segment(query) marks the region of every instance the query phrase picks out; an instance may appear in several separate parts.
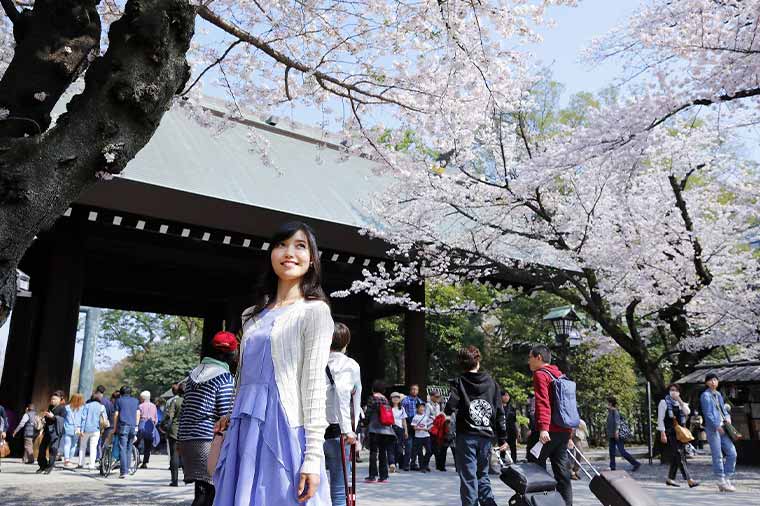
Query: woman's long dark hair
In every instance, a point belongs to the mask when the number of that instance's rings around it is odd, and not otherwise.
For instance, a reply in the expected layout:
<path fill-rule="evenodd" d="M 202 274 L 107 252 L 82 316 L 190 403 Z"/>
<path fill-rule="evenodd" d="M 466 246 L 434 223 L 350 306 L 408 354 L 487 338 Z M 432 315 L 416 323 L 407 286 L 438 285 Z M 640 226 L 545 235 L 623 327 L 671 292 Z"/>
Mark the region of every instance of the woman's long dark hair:
<path fill-rule="evenodd" d="M 329 304 L 329 300 L 322 287 L 322 272 L 318 246 L 313 229 L 305 223 L 298 221 L 291 221 L 280 226 L 270 239 L 270 244 L 272 248 L 301 231 L 306 235 L 311 261 L 309 268 L 300 281 L 300 287 L 303 297 L 308 301 L 320 300 Z M 253 310 L 246 319 L 254 317 L 263 310 L 266 306 L 274 301 L 276 297 L 279 279 L 272 267 L 271 262 L 266 262 L 267 266 L 256 290 L 256 302 Z"/>

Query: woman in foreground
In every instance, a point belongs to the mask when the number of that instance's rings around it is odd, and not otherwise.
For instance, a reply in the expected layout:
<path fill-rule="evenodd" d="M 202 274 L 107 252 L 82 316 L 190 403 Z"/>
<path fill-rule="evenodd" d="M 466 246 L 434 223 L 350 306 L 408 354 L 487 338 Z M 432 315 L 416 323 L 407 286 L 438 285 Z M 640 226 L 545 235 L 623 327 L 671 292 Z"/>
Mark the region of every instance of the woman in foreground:
<path fill-rule="evenodd" d="M 321 272 L 317 246 L 313 231 L 305 223 L 291 222 L 282 226 L 272 239 L 271 260 L 257 304 L 243 312 L 243 335 L 241 344 L 238 391 L 231 416 L 222 420 L 220 430 L 229 422 L 214 476 L 216 488 L 215 506 L 259 506 L 307 504 L 311 506 L 330 505 L 330 496 L 325 469 L 323 447 L 326 419 L 326 368 L 334 327 L 326 297 L 321 287 Z"/>

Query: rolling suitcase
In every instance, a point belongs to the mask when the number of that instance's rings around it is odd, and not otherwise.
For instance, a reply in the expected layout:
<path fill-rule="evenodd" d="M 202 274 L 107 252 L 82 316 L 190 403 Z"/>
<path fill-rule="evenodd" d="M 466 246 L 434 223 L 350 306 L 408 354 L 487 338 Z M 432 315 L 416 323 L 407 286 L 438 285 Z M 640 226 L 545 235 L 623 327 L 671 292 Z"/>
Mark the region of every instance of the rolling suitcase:
<path fill-rule="evenodd" d="M 578 453 L 594 474 L 593 476 L 585 469 L 583 463 L 579 462 L 572 451 L 568 449 L 570 456 L 580 467 L 583 472 L 590 480 L 589 488 L 603 506 L 659 506 L 658 502 L 646 491 L 625 471 L 597 471 L 581 451 L 575 448 Z"/>

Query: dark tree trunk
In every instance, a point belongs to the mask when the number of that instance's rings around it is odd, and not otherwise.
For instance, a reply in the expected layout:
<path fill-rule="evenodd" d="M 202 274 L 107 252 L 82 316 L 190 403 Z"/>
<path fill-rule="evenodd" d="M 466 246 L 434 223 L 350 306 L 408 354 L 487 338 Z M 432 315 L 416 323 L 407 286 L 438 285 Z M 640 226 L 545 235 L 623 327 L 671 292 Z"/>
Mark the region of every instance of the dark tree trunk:
<path fill-rule="evenodd" d="M 182 89 L 190 75 L 186 56 L 194 30 L 195 9 L 185 0 L 128 0 L 122 18 L 112 24 L 109 33 L 109 46 L 105 55 L 94 59 L 85 73 L 85 90 L 68 104 L 67 111 L 48 132 L 27 137 L 16 137 L 22 131 L 7 127 L 0 138 L 0 325 L 5 320 L 14 303 L 16 291 L 16 268 L 21 258 L 39 232 L 53 223 L 80 194 L 100 176 L 119 173 L 153 135 L 175 94 Z M 33 8 L 46 16 L 22 13 L 13 28 L 22 35 L 46 29 L 58 29 L 59 44 L 52 46 L 41 36 L 36 37 L 36 50 L 55 62 L 54 54 L 71 55 L 66 47 L 85 56 L 93 47 L 85 42 L 77 46 L 76 41 L 83 37 L 92 39 L 93 25 L 101 26 L 91 18 L 96 1 L 39 0 Z M 24 83 L 24 72 L 38 63 L 30 54 L 35 51 L 25 45 L 6 72 L 0 85 L 0 97 L 6 109 L 32 115 L 39 126 L 48 124 L 53 103 L 27 96 L 29 83 Z M 39 79 L 51 83 L 50 93 L 62 93 L 81 68 L 65 63 L 50 63 Z M 34 26 L 17 27 L 21 19 Z M 28 104 L 30 98 L 44 105 Z M 58 9 L 70 10 L 65 16 Z"/>

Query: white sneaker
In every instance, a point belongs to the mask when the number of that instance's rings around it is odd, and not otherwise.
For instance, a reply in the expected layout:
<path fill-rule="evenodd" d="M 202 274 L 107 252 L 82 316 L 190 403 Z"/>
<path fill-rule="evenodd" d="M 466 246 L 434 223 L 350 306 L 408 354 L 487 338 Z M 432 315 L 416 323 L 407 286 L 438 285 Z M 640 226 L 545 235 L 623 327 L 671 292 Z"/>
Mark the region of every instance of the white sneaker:
<path fill-rule="evenodd" d="M 735 492 L 736 490 L 734 486 L 727 480 L 726 479 L 722 479 L 722 480 L 718 482 L 718 485 L 719 491 L 724 492 Z"/>
<path fill-rule="evenodd" d="M 735 492 L 736 491 L 736 487 L 735 486 L 730 479 L 726 479 L 726 483 L 728 488 L 727 491 L 731 492 Z"/>

